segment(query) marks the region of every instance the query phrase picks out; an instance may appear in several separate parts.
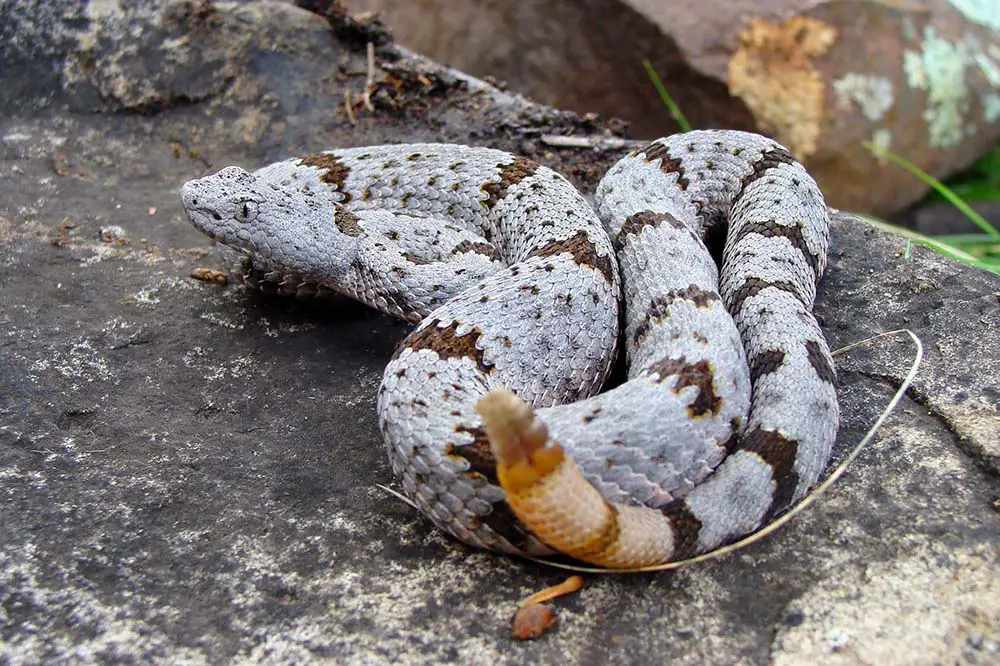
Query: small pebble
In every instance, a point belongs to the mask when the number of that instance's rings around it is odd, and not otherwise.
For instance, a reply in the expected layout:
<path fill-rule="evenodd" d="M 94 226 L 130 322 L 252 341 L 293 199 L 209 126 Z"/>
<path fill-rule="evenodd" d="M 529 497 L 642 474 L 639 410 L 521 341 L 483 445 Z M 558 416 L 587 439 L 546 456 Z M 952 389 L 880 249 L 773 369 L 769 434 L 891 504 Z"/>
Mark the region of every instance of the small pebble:
<path fill-rule="evenodd" d="M 192 278 L 205 281 L 211 281 L 223 285 L 227 284 L 228 280 L 227 274 L 213 269 L 203 268 L 196 268 L 189 274 Z"/>
<path fill-rule="evenodd" d="M 556 620 L 557 615 L 549 604 L 530 604 L 519 609 L 514 616 L 511 624 L 513 637 L 518 640 L 526 640 L 540 637 Z"/>
<path fill-rule="evenodd" d="M 100 227 L 100 238 L 101 242 L 108 243 L 122 244 L 127 242 L 125 232 L 122 227 L 115 225 Z"/>

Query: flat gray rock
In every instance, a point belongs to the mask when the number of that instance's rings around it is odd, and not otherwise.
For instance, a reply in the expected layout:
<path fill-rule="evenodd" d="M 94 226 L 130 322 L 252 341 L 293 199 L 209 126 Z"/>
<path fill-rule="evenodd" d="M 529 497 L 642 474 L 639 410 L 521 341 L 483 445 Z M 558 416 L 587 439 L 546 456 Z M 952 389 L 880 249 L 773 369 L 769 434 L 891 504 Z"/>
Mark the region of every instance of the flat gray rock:
<path fill-rule="evenodd" d="M 313 149 L 384 142 L 453 141 L 513 150 L 542 161 L 589 190 L 621 152 L 553 148 L 542 135 L 613 135 L 621 126 L 542 107 L 401 51 L 377 28 L 334 15 L 335 34 L 323 18 L 283 3 L 134 2 L 126 13 L 110 2 L 0 2 L 0 323 L 0 664 L 90 663 L 601 664 L 995 663 L 1000 657 L 997 486 L 1000 464 L 1000 277 L 965 267 L 845 217 L 836 221 L 830 270 L 822 283 L 817 307 L 834 348 L 904 326 L 921 336 L 928 352 L 919 377 L 876 440 L 832 490 L 778 533 L 728 557 L 662 574 L 587 577 L 583 591 L 555 602 L 559 622 L 537 642 L 516 643 L 507 626 L 520 598 L 563 579 L 566 572 L 470 549 L 438 533 L 427 520 L 379 487 L 394 483 L 375 424 L 375 395 L 383 366 L 408 327 L 340 299 L 313 302 L 275 299 L 188 277 L 196 267 L 222 268 L 209 243 L 186 222 L 176 192 L 183 181 L 234 162 L 250 168 Z M 838 357 L 844 418 L 837 449 L 841 458 L 871 424 L 908 370 L 914 347 L 892 338 Z M 366 41 L 377 43 L 369 110 L 365 105 Z"/>

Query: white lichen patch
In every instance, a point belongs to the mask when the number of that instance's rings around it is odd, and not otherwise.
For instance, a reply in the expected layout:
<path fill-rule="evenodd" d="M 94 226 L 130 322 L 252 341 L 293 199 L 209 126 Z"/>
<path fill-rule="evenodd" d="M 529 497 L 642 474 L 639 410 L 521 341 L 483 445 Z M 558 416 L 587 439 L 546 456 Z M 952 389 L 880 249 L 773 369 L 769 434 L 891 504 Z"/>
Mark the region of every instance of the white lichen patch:
<path fill-rule="evenodd" d="M 949 0 L 950 4 L 961 13 L 969 20 L 985 27 L 1000 31 L 1000 4 L 995 0 Z"/>
<path fill-rule="evenodd" d="M 880 128 L 873 131 L 871 139 L 871 142 L 878 151 L 883 153 L 890 150 L 891 148 L 892 135 L 890 130 L 886 128 Z"/>
<path fill-rule="evenodd" d="M 926 90 L 928 97 L 923 115 L 927 125 L 931 147 L 946 148 L 961 142 L 964 134 L 964 117 L 969 109 L 968 89 L 965 79 L 965 71 L 970 61 L 969 54 L 963 43 L 954 44 L 938 36 L 933 27 L 927 26 L 924 31 L 921 52 L 904 51 L 904 73 L 910 87 Z"/>
<path fill-rule="evenodd" d="M 980 51 L 974 54 L 974 59 L 977 66 L 991 86 L 995 88 L 1000 88 L 1000 63 L 986 52 Z"/>
<path fill-rule="evenodd" d="M 980 103 L 982 107 L 984 119 L 990 124 L 1000 119 L 1000 93 L 988 91 L 980 94 Z"/>
<path fill-rule="evenodd" d="M 63 461 L 75 463 L 79 463 L 91 456 L 91 452 L 79 448 L 74 438 L 68 436 L 64 436 L 60 441 L 46 447 L 44 451 L 43 459 L 46 463 L 50 463 L 58 461 Z"/>
<path fill-rule="evenodd" d="M 324 395 L 322 399 L 347 407 L 353 407 L 374 402 L 377 387 L 380 383 L 382 376 L 382 372 L 362 369 L 356 373 L 356 383 L 350 389 L 331 396 Z M 316 399 L 314 395 L 309 399 Z"/>
<path fill-rule="evenodd" d="M 45 614 L 35 613 L 37 620 L 30 631 L 17 632 L 0 642 L 0 664 L 46 663 L 53 655 L 60 655 L 62 662 L 78 664 L 96 664 L 122 662 L 134 663 L 138 655 L 160 662 L 196 666 L 209 663 L 201 649 L 176 644 L 165 634 L 163 613 L 169 610 L 150 602 L 141 613 L 123 613 L 121 606 L 91 586 L 66 584 L 80 576 L 74 571 L 50 561 L 42 548 L 29 541 L 22 543 L 0 543 L 0 626 L 12 620 L 5 611 L 7 594 L 14 607 L 46 610 Z"/>
<path fill-rule="evenodd" d="M 23 470 L 15 464 L 10 466 L 0 469 L 0 481 L 4 482 L 0 487 L 3 491 L 5 496 L 9 498 L 13 496 L 17 488 L 16 482 L 34 490 L 40 490 L 45 488 L 48 484 L 48 478 L 41 472 L 37 470 Z M 0 432 L 4 432 L 5 428 L 0 428 Z"/>
<path fill-rule="evenodd" d="M 34 136 L 29 133 L 14 130 L 0 137 L 0 141 L 7 143 L 19 143 L 31 140 Z"/>
<path fill-rule="evenodd" d="M 833 82 L 833 87 L 837 97 L 838 108 L 845 110 L 849 108 L 852 102 L 856 105 L 866 119 L 872 122 L 879 121 L 892 106 L 894 102 L 894 96 L 892 83 L 887 77 L 851 72 Z"/>
<path fill-rule="evenodd" d="M 914 550 L 909 556 L 890 561 L 850 565 L 825 579 L 793 605 L 789 612 L 798 620 L 780 627 L 772 646 L 772 663 L 776 665 L 818 663 L 834 665 L 859 663 L 859 655 L 864 655 L 863 663 L 882 664 L 997 663 L 1000 658 L 1000 570 L 990 550 L 955 549 L 933 543 Z"/>
<path fill-rule="evenodd" d="M 198 371 L 206 381 L 212 382 L 238 379 L 247 376 L 259 366 L 257 360 L 251 356 L 236 356 L 221 363 L 214 357 L 214 350 L 196 346 L 181 356 L 182 363 L 187 367 Z"/>
<path fill-rule="evenodd" d="M 171 288 L 179 286 L 183 281 L 177 278 L 167 278 L 134 292 L 128 296 L 129 303 L 142 308 L 151 309 L 160 303 L 163 292 Z"/>
<path fill-rule="evenodd" d="M 309 331 L 318 328 L 316 324 L 310 322 L 300 323 L 280 322 L 275 326 L 265 317 L 258 317 L 258 323 L 263 329 L 265 337 L 276 338 L 283 334 L 288 334 Z"/>
<path fill-rule="evenodd" d="M 108 363 L 101 352 L 94 348 L 92 340 L 83 337 L 79 337 L 66 349 L 55 348 L 50 350 L 51 355 L 43 358 L 36 358 L 26 365 L 30 373 L 40 373 L 52 370 L 67 378 L 89 382 L 110 380 L 112 376 Z"/>
<path fill-rule="evenodd" d="M 301 593 L 330 599 L 330 610 L 326 615 L 298 618 L 280 629 L 247 627 L 255 633 L 255 645 L 235 660 L 235 664 L 291 664 L 308 663 L 323 655 L 337 655 L 336 663 L 345 665 L 386 663 L 409 664 L 442 663 L 502 663 L 504 656 L 499 642 L 488 641 L 468 630 L 469 623 L 503 627 L 513 609 L 504 595 L 482 595 L 480 576 L 476 574 L 489 564 L 473 556 L 464 562 L 430 562 L 408 567 L 391 566 L 376 576 L 350 568 L 339 567 L 327 576 L 311 580 Z M 475 611 L 440 616 L 432 623 L 426 619 L 427 607 L 447 607 L 449 598 L 466 598 L 473 595 L 478 598 Z M 371 630 L 357 629 L 371 625 Z"/>
<path fill-rule="evenodd" d="M 89 267 L 101 262 L 111 259 L 121 259 L 126 258 L 128 251 L 126 247 L 118 245 L 114 245 L 102 243 L 97 244 L 86 247 L 94 253 L 89 257 L 85 258 L 80 261 L 80 267 Z"/>
<path fill-rule="evenodd" d="M 201 314 L 199 318 L 222 327 L 234 330 L 241 330 L 244 328 L 244 324 L 227 318 L 214 311 L 210 311 Z"/>
<path fill-rule="evenodd" d="M 938 148 L 951 147 L 976 131 L 976 124 L 971 115 L 973 97 L 970 93 L 971 87 L 967 78 L 973 76 L 980 78 L 993 88 L 1000 90 L 1000 50 L 993 44 L 985 46 L 975 37 L 969 34 L 960 41 L 952 42 L 940 37 L 933 27 L 927 26 L 924 30 L 920 50 L 906 50 L 903 54 L 903 70 L 907 83 L 910 87 L 927 91 L 927 99 L 923 115 L 927 125 L 930 146 Z M 985 101 L 982 92 L 980 96 L 983 118 L 987 123 L 997 119 L 994 104 Z"/>

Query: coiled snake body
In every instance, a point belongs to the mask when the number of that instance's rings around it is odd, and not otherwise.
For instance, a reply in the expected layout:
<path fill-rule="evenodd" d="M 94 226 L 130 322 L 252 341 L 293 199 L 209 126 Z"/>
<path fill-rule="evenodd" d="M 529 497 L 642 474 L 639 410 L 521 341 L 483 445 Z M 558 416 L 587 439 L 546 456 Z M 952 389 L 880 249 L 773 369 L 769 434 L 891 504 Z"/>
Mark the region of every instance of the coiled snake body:
<path fill-rule="evenodd" d="M 386 367 L 378 398 L 378 422 L 402 489 L 436 524 L 469 544 L 511 553 L 561 552 L 606 567 L 640 566 L 703 553 L 761 526 L 771 515 L 797 501 L 820 476 L 829 456 L 838 425 L 835 373 L 826 343 L 811 310 L 828 247 L 828 211 L 814 181 L 783 147 L 762 136 L 732 131 L 698 131 L 657 140 L 623 158 L 603 178 L 596 192 L 596 213 L 570 184 L 550 169 L 501 151 L 444 144 L 418 144 L 333 150 L 272 164 L 251 174 L 235 166 L 184 185 L 181 196 L 191 222 L 219 242 L 231 269 L 251 285 L 293 293 L 326 287 L 418 324 Z M 627 381 L 599 395 L 620 345 L 626 354 Z M 719 238 L 725 236 L 720 272 L 702 238 Z"/>

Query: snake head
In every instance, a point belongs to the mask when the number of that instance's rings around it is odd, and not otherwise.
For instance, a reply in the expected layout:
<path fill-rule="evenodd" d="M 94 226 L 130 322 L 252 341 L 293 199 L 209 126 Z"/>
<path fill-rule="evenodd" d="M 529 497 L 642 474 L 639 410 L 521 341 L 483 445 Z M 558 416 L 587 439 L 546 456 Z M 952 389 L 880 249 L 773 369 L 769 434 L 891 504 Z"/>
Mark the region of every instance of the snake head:
<path fill-rule="evenodd" d="M 357 239 L 342 232 L 334 222 L 335 215 L 345 213 L 327 192 L 291 184 L 281 184 L 262 179 L 238 167 L 230 166 L 209 176 L 184 183 L 181 192 L 181 198 L 188 217 L 195 227 L 221 244 L 245 253 L 258 263 L 306 277 L 334 280 L 343 275 L 357 250 Z"/>

